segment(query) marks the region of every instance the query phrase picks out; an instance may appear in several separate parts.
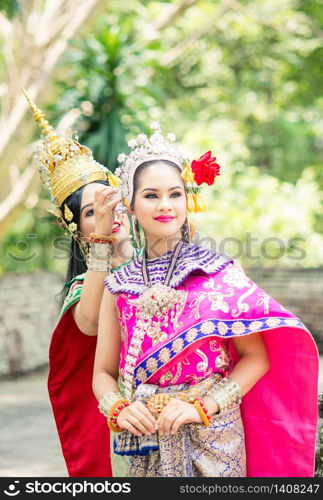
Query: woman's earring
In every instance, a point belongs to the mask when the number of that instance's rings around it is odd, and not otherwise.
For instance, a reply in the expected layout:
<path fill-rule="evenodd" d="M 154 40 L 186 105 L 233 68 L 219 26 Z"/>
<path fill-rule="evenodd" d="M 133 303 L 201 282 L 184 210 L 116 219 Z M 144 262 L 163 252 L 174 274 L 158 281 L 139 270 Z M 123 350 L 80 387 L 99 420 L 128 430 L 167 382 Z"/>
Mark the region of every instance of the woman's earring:
<path fill-rule="evenodd" d="M 182 227 L 182 237 L 185 242 L 189 243 L 190 241 L 190 225 L 187 218 L 186 218 L 184 223 Z"/>
<path fill-rule="evenodd" d="M 134 217 L 136 216 L 131 215 L 130 217 L 131 223 L 131 236 L 132 246 L 138 250 L 141 248 L 140 233 L 139 225 L 138 220 Z"/>
<path fill-rule="evenodd" d="M 72 235 L 74 240 L 76 241 L 80 249 L 82 255 L 85 261 L 87 262 L 89 251 L 89 244 L 86 238 L 78 231 L 77 233 Z"/>
<path fill-rule="evenodd" d="M 143 240 L 142 234 L 141 227 L 138 220 L 136 218 L 135 225 L 136 233 L 138 244 L 138 248 L 139 250 L 143 248 L 145 245 L 144 238 Z"/>

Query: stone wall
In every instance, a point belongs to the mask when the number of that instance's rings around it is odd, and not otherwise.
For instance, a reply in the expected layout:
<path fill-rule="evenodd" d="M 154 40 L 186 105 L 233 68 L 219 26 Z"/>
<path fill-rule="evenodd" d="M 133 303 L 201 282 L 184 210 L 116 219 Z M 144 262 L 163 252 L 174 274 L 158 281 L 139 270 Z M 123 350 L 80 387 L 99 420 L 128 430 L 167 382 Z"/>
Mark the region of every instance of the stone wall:
<path fill-rule="evenodd" d="M 43 272 L 22 275 L 10 273 L 0 276 L 0 377 L 11 375 L 16 375 L 36 369 L 47 364 L 49 340 L 58 315 L 59 308 L 57 302 L 57 294 L 62 288 L 64 281 L 62 277 L 56 274 Z"/>
<path fill-rule="evenodd" d="M 254 268 L 252 269 L 246 269 L 246 274 L 265 290 L 274 298 L 280 302 L 288 309 L 301 319 L 311 332 L 317 344 L 321 354 L 323 354 L 323 268 L 305 269 L 278 269 Z"/>
<path fill-rule="evenodd" d="M 55 325 L 58 313 L 57 295 L 63 287 L 63 278 L 55 273 L 39 272 L 26 275 L 21 275 L 9 273 L 0 277 L 0 378 L 17 375 L 33 370 L 46 365 L 48 360 L 48 350 L 51 334 Z M 323 268 L 317 269 L 293 270 L 254 268 L 246 271 L 249 277 L 302 320 L 311 331 L 321 352 L 323 353 Z"/>

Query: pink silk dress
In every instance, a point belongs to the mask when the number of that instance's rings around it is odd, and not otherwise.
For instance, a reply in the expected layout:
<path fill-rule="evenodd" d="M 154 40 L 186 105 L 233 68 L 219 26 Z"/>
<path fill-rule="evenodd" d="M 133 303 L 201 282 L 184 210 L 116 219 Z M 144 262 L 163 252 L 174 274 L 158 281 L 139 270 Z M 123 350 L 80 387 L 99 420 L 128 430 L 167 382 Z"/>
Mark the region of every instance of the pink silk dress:
<path fill-rule="evenodd" d="M 185 302 L 173 318 L 150 330 L 142 342 L 140 354 L 136 361 L 134 375 L 134 388 L 140 388 L 141 384 L 154 384 L 161 388 L 179 384 L 195 384 L 217 373 L 227 376 L 239 358 L 232 339 L 261 331 L 270 361 L 270 369 L 243 398 L 241 409 L 244 430 L 247 461 L 247 476 L 252 477 L 313 477 L 317 418 L 318 351 L 312 337 L 304 324 L 246 276 L 242 269 L 231 261 L 202 247 L 188 243 L 182 251 L 169 285 L 185 293 Z M 120 376 L 125 376 L 125 361 L 136 332 L 136 307 L 133 302 L 145 290 L 141 273 L 141 256 L 107 278 L 105 284 L 111 293 L 118 294 L 117 303 L 122 339 L 120 366 Z M 172 255 L 171 250 L 159 258 L 148 260 L 148 269 L 152 284 L 161 281 L 166 272 Z"/>

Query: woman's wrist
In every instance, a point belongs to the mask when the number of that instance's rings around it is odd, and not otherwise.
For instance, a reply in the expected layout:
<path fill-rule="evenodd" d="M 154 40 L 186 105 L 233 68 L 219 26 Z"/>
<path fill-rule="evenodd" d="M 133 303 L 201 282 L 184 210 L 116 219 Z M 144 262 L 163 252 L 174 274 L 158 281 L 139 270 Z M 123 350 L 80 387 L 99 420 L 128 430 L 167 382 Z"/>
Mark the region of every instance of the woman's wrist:
<path fill-rule="evenodd" d="M 207 396 L 204 397 L 200 399 L 204 404 L 207 410 L 210 415 L 216 414 L 220 411 L 218 403 L 211 397 Z"/>
<path fill-rule="evenodd" d="M 192 403 L 197 411 L 204 426 L 208 427 L 210 424 L 212 419 L 211 415 L 208 410 L 208 409 L 202 399 L 196 398 L 195 398 L 193 403 Z"/>
<path fill-rule="evenodd" d="M 122 398 L 113 405 L 110 410 L 109 413 L 107 420 L 108 427 L 114 432 L 120 432 L 124 429 L 119 425 L 118 421 L 120 414 L 125 408 L 131 404 L 129 400 Z"/>
<path fill-rule="evenodd" d="M 107 226 L 106 222 L 104 225 L 100 226 L 95 226 L 94 231 L 94 233 L 103 235 L 105 236 L 109 236 L 111 234 L 112 228 L 112 223 L 111 226 L 111 230 L 109 231 L 107 227 Z"/>
<path fill-rule="evenodd" d="M 119 418 L 124 409 L 128 407 L 131 403 L 129 402 L 126 404 L 119 410 L 115 420 L 115 424 L 117 428 L 121 429 L 124 428 L 120 424 Z"/>
<path fill-rule="evenodd" d="M 99 240 L 95 238 L 95 233 L 91 233 L 88 239 L 89 243 L 89 250 L 86 261 L 87 267 L 89 271 L 99 272 L 103 272 L 109 274 L 111 271 L 111 266 L 112 252 L 111 243 L 107 240 Z"/>
<path fill-rule="evenodd" d="M 123 399 L 123 398 L 119 390 L 113 390 L 107 392 L 103 394 L 98 403 L 98 408 L 101 413 L 107 418 L 108 418 L 111 410 L 114 405 Z"/>

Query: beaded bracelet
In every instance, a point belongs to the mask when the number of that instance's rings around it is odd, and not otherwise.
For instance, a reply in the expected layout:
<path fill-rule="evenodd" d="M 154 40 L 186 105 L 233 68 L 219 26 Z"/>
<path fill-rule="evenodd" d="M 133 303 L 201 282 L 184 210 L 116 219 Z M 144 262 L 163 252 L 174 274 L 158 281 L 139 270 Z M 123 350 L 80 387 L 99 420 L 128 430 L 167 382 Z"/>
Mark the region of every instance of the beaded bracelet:
<path fill-rule="evenodd" d="M 200 399 L 196 398 L 195 397 L 194 403 L 193 403 L 195 408 L 196 408 L 201 418 L 203 424 L 207 427 L 210 425 L 211 420 L 211 416 L 209 415 L 207 410 L 204 404 Z"/>
<path fill-rule="evenodd" d="M 113 235 L 112 234 L 108 235 L 102 235 L 97 233 L 91 232 L 89 236 L 90 239 L 97 240 L 100 242 L 104 242 L 113 243 L 116 239 L 117 238 Z"/>
<path fill-rule="evenodd" d="M 112 241 L 108 240 L 101 240 L 96 238 L 90 237 L 88 237 L 87 240 L 88 243 L 93 243 L 108 244 L 112 244 Z"/>
<path fill-rule="evenodd" d="M 120 400 L 113 404 L 110 410 L 107 420 L 108 427 L 114 432 L 121 432 L 123 429 L 117 424 L 117 420 L 120 413 L 124 408 L 130 405 L 130 401 L 126 399 L 120 399 Z"/>
<path fill-rule="evenodd" d="M 205 405 L 200 398 L 192 397 L 193 396 L 188 396 L 185 394 L 180 394 L 179 399 L 186 402 L 193 404 L 197 410 L 201 418 L 202 422 L 205 426 L 209 426 L 211 421 L 211 417 L 208 412 L 208 411 L 205 406 Z"/>

